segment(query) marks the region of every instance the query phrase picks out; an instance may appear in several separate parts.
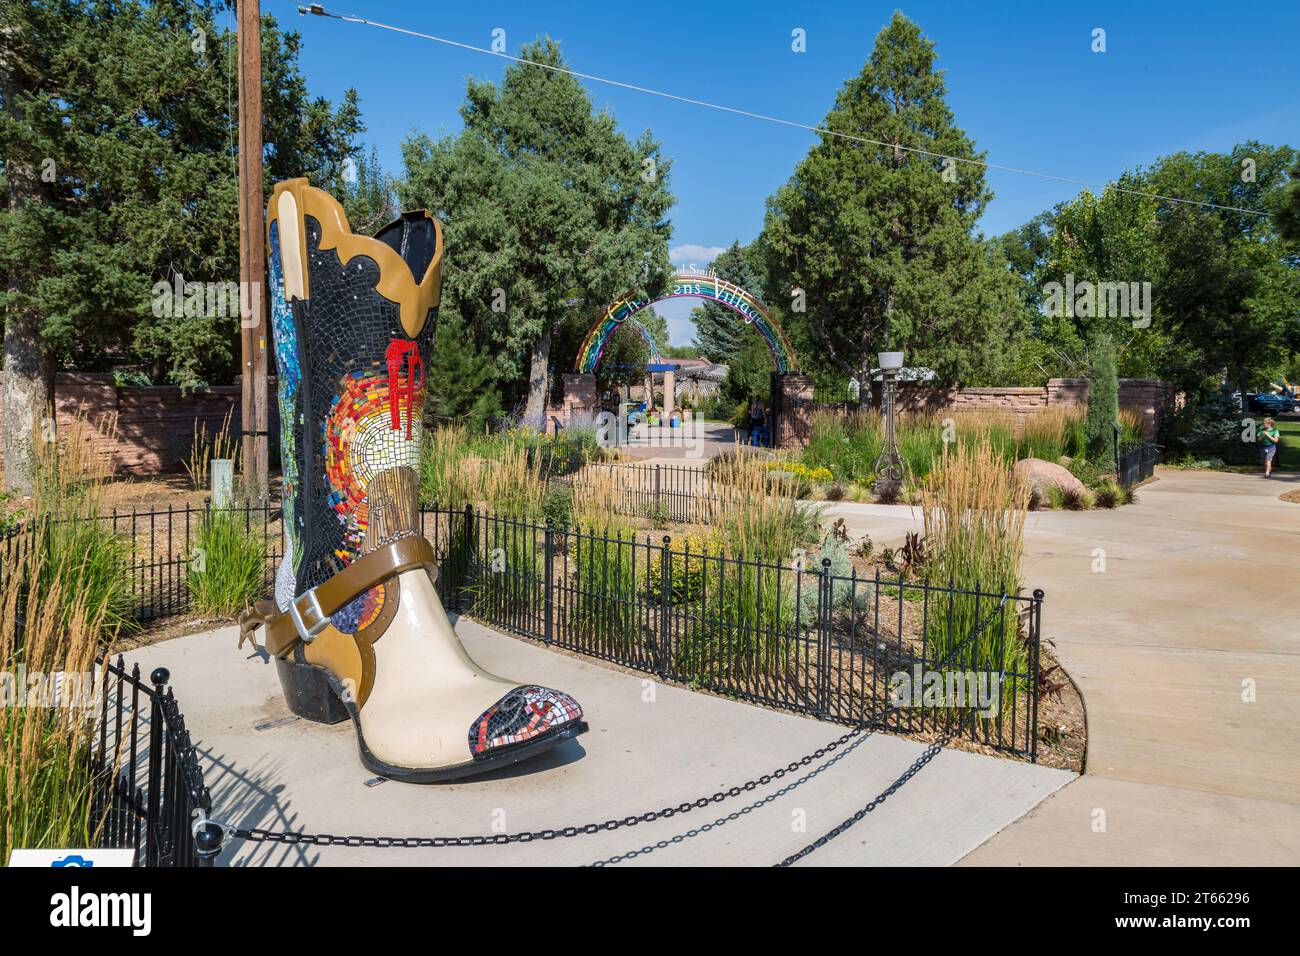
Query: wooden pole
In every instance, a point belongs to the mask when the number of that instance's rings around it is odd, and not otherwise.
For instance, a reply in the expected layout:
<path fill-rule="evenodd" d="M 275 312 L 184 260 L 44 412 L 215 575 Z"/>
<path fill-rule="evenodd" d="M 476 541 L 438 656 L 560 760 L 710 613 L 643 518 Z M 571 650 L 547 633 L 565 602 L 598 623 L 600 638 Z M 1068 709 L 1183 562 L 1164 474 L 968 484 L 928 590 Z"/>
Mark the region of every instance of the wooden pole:
<path fill-rule="evenodd" d="M 241 409 L 244 500 L 252 504 L 266 504 L 268 494 L 268 427 L 267 332 L 262 292 L 265 267 L 262 118 L 260 0 L 238 0 L 239 100 L 239 205 L 241 301 Z"/>

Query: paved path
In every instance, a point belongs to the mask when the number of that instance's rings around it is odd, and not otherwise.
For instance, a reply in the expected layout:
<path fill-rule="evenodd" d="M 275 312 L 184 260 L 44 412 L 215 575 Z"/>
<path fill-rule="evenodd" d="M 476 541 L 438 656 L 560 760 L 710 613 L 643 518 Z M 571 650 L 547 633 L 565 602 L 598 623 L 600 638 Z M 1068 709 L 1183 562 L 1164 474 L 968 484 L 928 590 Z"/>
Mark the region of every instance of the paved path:
<path fill-rule="evenodd" d="M 641 462 L 703 467 L 711 458 L 734 449 L 738 434 L 730 424 L 711 421 L 693 421 L 680 427 L 637 425 L 630 430 L 627 443 L 620 447 L 627 458 Z"/>
<path fill-rule="evenodd" d="M 130 652 L 146 669 L 165 664 L 201 755 L 218 819 L 261 827 L 357 835 L 467 835 L 602 822 L 703 797 L 778 768 L 842 735 L 845 728 L 675 688 L 526 643 L 461 619 L 457 628 L 469 649 L 489 669 L 570 690 L 585 707 L 592 731 L 530 763 L 468 782 L 432 787 L 387 782 L 368 787 L 350 722 L 329 727 L 287 718 L 273 667 L 247 650 L 237 651 L 234 627 L 182 638 Z M 648 865 L 769 865 L 804 847 L 880 793 L 918 758 L 922 744 L 876 734 L 863 739 L 816 775 L 784 795 L 773 796 L 790 778 L 705 809 L 611 833 L 507 846 L 429 850 L 294 847 L 236 842 L 223 852 L 222 862 L 234 865 L 586 864 L 670 839 L 754 803 L 762 804 L 729 822 L 633 860 Z M 963 752 L 944 751 L 876 811 L 805 861 L 812 865 L 953 863 L 1074 777 L 1067 772 Z"/>
<path fill-rule="evenodd" d="M 1088 713 L 1090 741 L 1087 774 L 966 858 L 970 864 L 1300 864 L 1300 572 L 1300 506 L 1277 500 L 1280 492 L 1300 486 L 1295 476 L 1267 481 L 1258 476 L 1162 470 L 1158 481 L 1141 489 L 1139 503 L 1116 512 L 1048 512 L 1032 515 L 1027 537 L 1027 580 L 1047 592 L 1043 628 L 1082 690 Z M 1254 683 L 1256 700 L 1243 702 L 1243 682 Z M 1098 548 L 1105 550 L 1105 572 L 1093 572 Z"/>

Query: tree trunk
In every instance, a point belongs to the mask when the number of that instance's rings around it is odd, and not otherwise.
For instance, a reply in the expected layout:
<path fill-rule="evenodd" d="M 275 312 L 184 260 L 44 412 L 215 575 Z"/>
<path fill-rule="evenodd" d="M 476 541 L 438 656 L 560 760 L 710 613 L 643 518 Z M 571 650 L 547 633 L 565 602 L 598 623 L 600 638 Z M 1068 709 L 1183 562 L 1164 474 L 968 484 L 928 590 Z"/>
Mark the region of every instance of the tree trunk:
<path fill-rule="evenodd" d="M 39 428 L 40 440 L 53 439 L 52 427 L 44 426 L 47 419 L 52 423 L 51 406 L 52 369 L 41 332 L 42 321 L 40 313 L 21 303 L 30 278 L 19 268 L 5 278 L 9 293 L 17 296 L 19 304 L 10 308 L 5 315 L 3 421 L 4 489 L 22 495 L 31 495 L 34 483 L 35 443 Z M 24 208 L 42 199 L 42 187 L 36 167 L 26 158 L 12 157 L 5 163 L 8 185 L 7 206 L 11 213 L 21 213 Z M 11 116 L 20 120 L 15 98 L 30 85 L 13 61 L 0 57 L 0 80 Z"/>
<path fill-rule="evenodd" d="M 524 416 L 527 423 L 544 429 L 545 424 L 543 420 L 547 404 L 549 353 L 551 342 L 551 330 L 547 324 L 532 351 L 530 364 L 529 387 Z"/>
<path fill-rule="evenodd" d="M 11 309 L 6 316 L 4 350 L 3 442 L 5 490 L 21 495 L 30 495 L 33 489 L 37 437 L 50 437 L 43 423 L 50 415 L 51 397 L 49 387 L 48 360 L 40 329 L 40 315 L 30 310 Z"/>
<path fill-rule="evenodd" d="M 1247 376 L 1244 362 L 1238 361 L 1238 372 L 1241 406 L 1241 412 L 1243 417 L 1249 414 L 1249 405 L 1247 397 Z"/>
<path fill-rule="evenodd" d="M 867 361 L 858 373 L 859 387 L 858 404 L 861 411 L 870 408 L 872 404 L 871 362 Z"/>

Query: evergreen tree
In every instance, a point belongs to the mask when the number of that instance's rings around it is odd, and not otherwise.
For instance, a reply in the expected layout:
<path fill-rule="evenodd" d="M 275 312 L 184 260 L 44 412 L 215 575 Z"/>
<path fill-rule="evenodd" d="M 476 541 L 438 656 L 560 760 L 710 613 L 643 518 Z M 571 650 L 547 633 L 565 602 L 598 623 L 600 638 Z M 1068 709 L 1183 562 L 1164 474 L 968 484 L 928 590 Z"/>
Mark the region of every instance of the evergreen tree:
<path fill-rule="evenodd" d="M 706 300 L 698 307 L 692 310 L 691 317 L 696 329 L 694 345 L 714 363 L 727 364 L 736 359 L 746 342 L 746 324 L 737 313 L 715 302 Z M 710 267 L 719 277 L 737 285 L 754 295 L 761 296 L 762 290 L 758 274 L 751 264 L 746 249 L 737 240 L 710 263 Z"/>
<path fill-rule="evenodd" d="M 490 355 L 474 341 L 472 333 L 458 317 L 440 314 L 426 394 L 425 415 L 436 423 L 457 422 L 466 424 L 472 432 L 478 432 L 501 416 L 503 412 L 501 397 L 496 381 L 494 364 Z"/>
<path fill-rule="evenodd" d="M 521 56 L 529 62 L 510 65 L 500 86 L 471 79 L 462 113 L 466 127 L 459 136 L 433 140 L 421 134 L 403 144 L 407 176 L 398 189 L 404 204 L 426 206 L 444 221 L 449 265 L 443 290 L 445 306 L 482 329 L 503 382 L 527 381 L 525 415 L 530 422 L 541 418 L 552 368 L 552 338 L 575 298 L 587 303 L 607 303 L 623 291 L 657 292 L 668 272 L 669 164 L 648 132 L 633 142 L 620 133 L 610 112 L 594 112 L 589 96 L 574 77 L 531 64 L 564 65 L 557 43 L 546 39 L 524 46 Z"/>
<path fill-rule="evenodd" d="M 801 348 L 803 371 L 819 371 L 819 365 L 866 383 L 879 349 L 903 349 L 910 364 L 933 367 L 946 381 L 961 382 L 989 375 L 1007 359 L 1026 315 L 1015 282 L 1000 252 L 973 235 L 974 225 L 991 197 L 982 168 L 960 160 L 982 159 L 947 107 L 944 77 L 935 67 L 935 48 L 909 19 L 897 12 L 878 38 L 863 71 L 845 84 L 822 125 L 845 136 L 868 137 L 885 145 L 875 145 L 824 134 L 797 168 L 791 180 L 770 199 L 762 240 L 770 275 L 767 303 L 777 304 L 815 349 Z M 806 311 L 785 311 L 796 290 L 804 292 Z"/>
<path fill-rule="evenodd" d="M 0 149 L 6 202 L 0 210 L 0 304 L 5 316 L 4 433 L 7 487 L 30 488 L 31 427 L 48 413 L 54 372 L 61 367 L 93 369 L 136 357 L 150 363 L 153 378 L 189 385 L 230 377 L 239 330 L 238 295 L 231 310 L 171 313 L 155 308 L 154 282 L 177 280 L 231 283 L 239 281 L 236 132 L 231 81 L 236 57 L 235 37 L 216 22 L 225 4 L 212 0 L 122 0 L 113 4 L 54 0 L 0 5 Z M 303 174 L 332 189 L 362 127 L 354 92 L 337 108 L 309 96 L 297 65 L 298 39 L 262 19 L 267 190 L 278 178 Z"/>
<path fill-rule="evenodd" d="M 1118 380 L 1113 339 L 1108 333 L 1098 333 L 1093 339 L 1089 352 L 1089 395 L 1085 424 L 1088 461 L 1114 467 L 1114 424 L 1118 422 Z"/>

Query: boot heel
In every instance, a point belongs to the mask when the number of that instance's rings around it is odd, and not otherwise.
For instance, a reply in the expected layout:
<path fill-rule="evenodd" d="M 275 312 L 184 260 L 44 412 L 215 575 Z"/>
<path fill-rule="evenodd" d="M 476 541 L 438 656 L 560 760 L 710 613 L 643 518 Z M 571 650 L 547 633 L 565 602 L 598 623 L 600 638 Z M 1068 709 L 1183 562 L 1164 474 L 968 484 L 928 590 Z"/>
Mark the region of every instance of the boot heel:
<path fill-rule="evenodd" d="M 287 706 L 292 713 L 304 719 L 327 724 L 335 724 L 350 718 L 349 712 L 330 684 L 328 669 L 308 664 L 302 664 L 276 657 L 275 664 Z"/>

